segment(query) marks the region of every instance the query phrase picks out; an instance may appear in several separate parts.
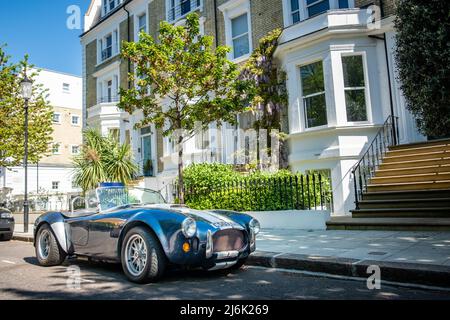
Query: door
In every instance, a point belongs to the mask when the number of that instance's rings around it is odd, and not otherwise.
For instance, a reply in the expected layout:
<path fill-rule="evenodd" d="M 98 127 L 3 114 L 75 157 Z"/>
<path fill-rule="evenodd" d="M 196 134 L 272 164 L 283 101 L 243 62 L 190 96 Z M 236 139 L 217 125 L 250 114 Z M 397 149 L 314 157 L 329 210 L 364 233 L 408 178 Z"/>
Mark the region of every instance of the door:
<path fill-rule="evenodd" d="M 151 135 L 147 135 L 147 136 L 142 137 L 142 155 L 143 173 L 145 177 L 153 176 L 153 164 L 152 160 L 151 143 Z"/>

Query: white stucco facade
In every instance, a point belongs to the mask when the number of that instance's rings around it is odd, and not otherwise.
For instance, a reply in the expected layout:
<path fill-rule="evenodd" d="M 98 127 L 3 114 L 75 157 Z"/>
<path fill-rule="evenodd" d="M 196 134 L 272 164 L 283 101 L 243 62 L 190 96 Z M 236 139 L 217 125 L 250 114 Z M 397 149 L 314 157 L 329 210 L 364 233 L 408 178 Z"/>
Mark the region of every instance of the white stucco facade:
<path fill-rule="evenodd" d="M 392 17 L 382 21 L 380 26 L 374 29 L 366 24 L 370 17 L 370 12 L 365 9 L 345 9 L 343 10 L 331 10 L 326 13 L 287 27 L 283 32 L 276 55 L 283 68 L 287 73 L 287 86 L 289 94 L 289 142 L 290 150 L 289 163 L 293 171 L 330 170 L 331 174 L 334 203 L 334 215 L 348 214 L 354 207 L 354 200 L 351 170 L 386 119 L 391 115 L 390 85 L 392 92 L 394 115 L 399 117 L 399 125 L 400 143 L 406 143 L 425 139 L 418 132 L 411 116 L 407 110 L 398 84 L 395 80 L 396 73 L 393 56 L 394 48 L 394 35 Z M 325 94 L 327 123 L 319 126 L 308 127 L 306 120 L 306 109 L 302 92 L 301 67 L 318 61 L 322 62 Z M 348 121 L 342 59 L 346 56 L 361 56 L 364 73 L 364 88 L 367 117 L 364 121 Z M 389 66 L 386 61 L 384 34 L 386 34 Z"/>

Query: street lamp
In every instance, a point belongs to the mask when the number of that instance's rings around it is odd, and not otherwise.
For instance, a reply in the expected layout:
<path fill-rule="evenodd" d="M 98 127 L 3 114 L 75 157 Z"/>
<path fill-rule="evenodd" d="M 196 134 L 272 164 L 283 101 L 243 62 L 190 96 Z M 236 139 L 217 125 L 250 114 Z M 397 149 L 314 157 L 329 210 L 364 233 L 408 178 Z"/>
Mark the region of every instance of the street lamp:
<path fill-rule="evenodd" d="M 29 215 L 28 190 L 27 180 L 28 176 L 27 174 L 28 166 L 28 103 L 31 98 L 32 94 L 32 82 L 27 76 L 25 71 L 25 75 L 23 79 L 20 83 L 21 92 L 21 96 L 25 102 L 24 106 L 25 110 L 24 135 L 25 140 L 24 143 L 24 161 L 25 179 L 24 202 L 24 233 L 28 233 Z"/>

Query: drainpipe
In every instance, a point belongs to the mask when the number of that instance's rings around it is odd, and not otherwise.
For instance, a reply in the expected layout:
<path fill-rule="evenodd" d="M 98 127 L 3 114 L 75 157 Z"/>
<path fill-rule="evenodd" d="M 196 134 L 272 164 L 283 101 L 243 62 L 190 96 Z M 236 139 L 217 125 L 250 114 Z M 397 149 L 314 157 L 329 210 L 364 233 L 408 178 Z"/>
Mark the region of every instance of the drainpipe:
<path fill-rule="evenodd" d="M 131 0 L 129 0 L 124 4 L 123 8 L 124 10 L 127 14 L 127 41 L 129 42 L 131 41 L 130 30 L 130 13 L 128 9 L 126 7 L 129 2 L 131 2 Z M 131 71 L 131 61 L 130 59 L 126 59 L 128 60 L 128 73 L 132 72 Z M 132 88 L 131 87 L 131 81 L 128 81 L 128 89 Z M 127 76 L 128 78 L 128 75 Z"/>
<path fill-rule="evenodd" d="M 388 85 L 389 89 L 390 109 L 390 114 L 392 119 L 393 141 L 394 145 L 398 145 L 398 137 L 397 130 L 398 132 L 397 124 L 395 116 L 393 98 L 393 97 L 390 68 L 389 57 L 387 43 L 387 39 L 386 32 L 385 34 L 384 32 L 383 37 L 375 35 L 369 35 L 369 37 L 379 40 L 383 41 L 384 42 L 384 46 L 386 65 L 387 69 Z"/>
<path fill-rule="evenodd" d="M 217 11 L 217 0 L 213 0 L 214 12 L 214 19 L 215 35 L 215 39 L 216 49 L 219 46 L 218 31 Z"/>

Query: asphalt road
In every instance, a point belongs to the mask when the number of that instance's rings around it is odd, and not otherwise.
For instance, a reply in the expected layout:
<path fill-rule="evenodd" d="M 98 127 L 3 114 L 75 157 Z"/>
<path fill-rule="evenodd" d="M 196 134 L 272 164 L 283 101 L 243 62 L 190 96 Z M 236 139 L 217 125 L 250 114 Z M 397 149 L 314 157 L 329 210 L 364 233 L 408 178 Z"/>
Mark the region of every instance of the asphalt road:
<path fill-rule="evenodd" d="M 450 292 L 400 287 L 389 285 L 382 285 L 381 290 L 368 290 L 365 282 L 305 275 L 278 270 L 247 267 L 226 275 L 219 272 L 189 271 L 170 271 L 158 284 L 139 285 L 128 282 L 119 265 L 74 260 L 68 261 L 62 266 L 47 268 L 38 266 L 32 244 L 13 241 L 11 242 L 0 242 L 0 299 L 167 299 L 450 299 Z M 79 289 L 70 271 L 81 270 L 81 281 Z"/>

